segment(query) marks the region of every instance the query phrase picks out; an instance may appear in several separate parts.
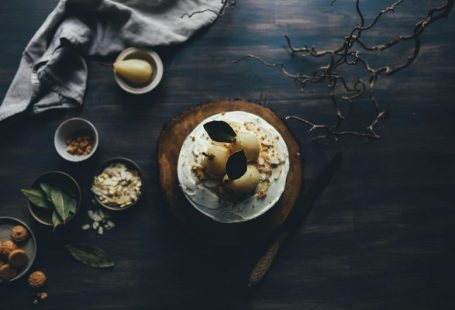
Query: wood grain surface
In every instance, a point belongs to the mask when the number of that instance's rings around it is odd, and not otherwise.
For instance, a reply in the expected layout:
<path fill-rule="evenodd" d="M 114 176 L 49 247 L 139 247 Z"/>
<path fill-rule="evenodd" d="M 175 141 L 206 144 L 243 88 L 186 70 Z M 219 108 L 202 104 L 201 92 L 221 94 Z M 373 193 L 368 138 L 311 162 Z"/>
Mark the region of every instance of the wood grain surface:
<path fill-rule="evenodd" d="M 168 206 L 183 228 L 197 239 L 216 246 L 243 247 L 255 247 L 259 245 L 263 246 L 284 222 L 291 211 L 300 195 L 303 178 L 303 166 L 300 148 L 292 133 L 279 117 L 271 110 L 259 104 L 241 100 L 220 100 L 215 102 L 201 105 L 184 112 L 177 116 L 167 124 L 160 136 L 158 148 L 158 157 L 160 172 L 160 180 Z M 177 175 L 177 166 L 180 150 L 187 136 L 191 134 L 195 127 L 210 116 L 229 111 L 242 111 L 258 115 L 274 127 L 280 134 L 287 146 L 289 154 L 289 172 L 287 176 L 285 189 L 279 201 L 267 212 L 254 220 L 243 223 L 231 224 L 221 224 L 198 212 L 186 199 L 180 187 Z"/>
<path fill-rule="evenodd" d="M 154 92 L 143 96 L 125 94 L 116 85 L 110 70 L 94 61 L 89 62 L 90 73 L 84 107 L 80 110 L 52 112 L 34 117 L 26 116 L 0 126 L 0 216 L 16 216 L 28 223 L 35 232 L 39 246 L 34 268 L 44 270 L 49 276 L 49 301 L 35 308 L 46 309 L 294 309 L 455 309 L 455 93 L 455 15 L 430 26 L 424 34 L 421 54 L 410 68 L 378 82 L 378 98 L 390 115 L 377 129 L 385 137 L 379 141 L 349 138 L 329 144 L 311 142 L 302 123 L 287 123 L 300 141 L 305 162 L 305 182 L 311 182 L 332 155 L 341 150 L 344 156 L 343 165 L 321 196 L 298 233 L 288 240 L 264 281 L 252 291 L 246 289 L 248 273 L 258 255 L 255 251 L 232 252 L 195 242 L 176 227 L 167 209 L 159 183 L 157 143 L 162 127 L 180 113 L 201 103 L 226 98 L 249 99 L 271 108 L 281 116 L 298 113 L 316 121 L 333 118 L 330 100 L 323 88 L 300 93 L 298 87 L 277 70 L 264 67 L 254 61 L 235 64 L 231 61 L 252 52 L 272 62 L 283 62 L 291 71 L 312 69 L 316 64 L 311 60 L 288 56 L 283 35 L 290 35 L 297 45 L 314 45 L 322 48 L 335 46 L 358 20 L 354 13 L 354 1 L 337 1 L 332 7 L 329 0 L 239 0 L 237 7 L 185 44 L 170 48 L 157 48 L 164 61 L 165 71 L 162 83 Z M 80 230 L 80 225 L 87 222 L 86 212 L 90 207 L 89 185 L 94 173 L 102 162 L 114 156 L 124 156 L 135 160 L 144 171 L 146 191 L 140 204 L 115 218 L 116 228 L 103 236 Z M 33 221 L 19 189 L 30 185 L 38 175 L 51 170 L 63 170 L 74 176 L 83 188 L 82 212 L 68 230 L 57 234 Z M 4 95 L 15 73 L 24 47 L 58 0 L 0 0 L 0 99 Z M 100 134 L 100 145 L 96 156 L 82 164 L 67 163 L 58 156 L 53 147 L 53 134 L 59 123 L 72 115 L 85 117 L 94 123 Z M 399 10 L 385 18 L 381 24 L 366 40 L 380 42 L 397 35 L 410 33 L 417 18 L 422 17 L 438 0 L 407 0 Z M 63 244 L 78 241 L 103 247 L 117 263 L 113 270 L 97 270 L 80 265 L 65 252 Z M 0 310 L 27 309 L 31 307 L 31 294 L 24 280 L 0 288 Z M 375 63 L 394 63 L 406 58 L 412 45 L 403 44 L 375 59 Z M 363 129 L 371 112 L 367 103 L 354 105 L 356 118 L 352 126 Z M 365 1 L 363 5 L 367 20 L 390 1 Z"/>

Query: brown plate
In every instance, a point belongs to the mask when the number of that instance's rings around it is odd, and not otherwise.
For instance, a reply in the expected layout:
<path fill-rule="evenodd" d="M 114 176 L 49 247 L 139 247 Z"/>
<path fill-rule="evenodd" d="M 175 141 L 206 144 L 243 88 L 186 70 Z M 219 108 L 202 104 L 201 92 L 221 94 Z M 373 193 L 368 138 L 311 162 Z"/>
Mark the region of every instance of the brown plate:
<path fill-rule="evenodd" d="M 0 217 L 0 241 L 5 241 L 11 239 L 10 234 L 13 227 L 17 225 L 21 225 L 25 227 L 29 232 L 30 236 L 25 242 L 21 243 L 17 243 L 18 247 L 26 251 L 29 260 L 27 266 L 22 269 L 18 271 L 16 277 L 6 282 L 11 282 L 16 280 L 20 278 L 25 274 L 26 274 L 33 264 L 36 256 L 37 249 L 37 245 L 35 237 L 32 231 L 29 226 L 20 220 L 10 217 Z M 0 283 L 2 283 L 1 279 Z"/>
<path fill-rule="evenodd" d="M 162 132 L 159 140 L 158 151 L 158 156 L 160 172 L 160 181 L 169 209 L 175 216 L 182 227 L 195 237 L 217 245 L 236 246 L 244 246 L 251 245 L 269 238 L 283 223 L 292 209 L 300 194 L 303 180 L 303 166 L 299 144 L 283 121 L 271 110 L 259 104 L 240 100 L 223 100 L 212 103 L 201 105 L 181 114 L 169 122 Z M 266 213 L 255 219 L 244 223 L 230 224 L 218 223 L 194 209 L 186 199 L 179 186 L 177 175 L 177 163 L 180 150 L 185 139 L 197 125 L 209 116 L 228 111 L 244 111 L 258 115 L 274 126 L 284 139 L 289 151 L 290 168 L 287 178 L 285 190 L 277 204 Z"/>

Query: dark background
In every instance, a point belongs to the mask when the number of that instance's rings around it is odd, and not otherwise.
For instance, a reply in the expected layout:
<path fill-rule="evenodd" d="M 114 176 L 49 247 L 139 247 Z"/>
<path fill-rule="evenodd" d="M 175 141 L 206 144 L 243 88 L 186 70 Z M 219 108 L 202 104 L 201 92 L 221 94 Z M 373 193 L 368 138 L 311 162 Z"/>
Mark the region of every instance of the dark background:
<path fill-rule="evenodd" d="M 298 46 L 306 44 L 333 48 L 357 21 L 354 11 L 354 1 L 339 1 L 332 7 L 329 0 L 239 0 L 238 6 L 187 43 L 176 48 L 158 48 L 165 64 L 165 74 L 161 85 L 152 93 L 138 97 L 124 93 L 115 84 L 110 69 L 91 61 L 88 87 L 84 107 L 80 110 L 53 112 L 21 119 L 0 128 L 0 216 L 15 216 L 29 223 L 37 236 L 39 248 L 34 268 L 44 270 L 49 276 L 49 300 L 36 308 L 51 309 L 416 309 L 455 309 L 455 277 L 455 103 L 455 16 L 432 25 L 423 36 L 424 47 L 414 65 L 392 77 L 381 80 L 378 86 L 378 98 L 389 112 L 389 117 L 377 128 L 383 139 L 374 141 L 358 138 L 346 138 L 334 143 L 313 143 L 302 123 L 288 122 L 301 143 L 305 162 L 305 182 L 309 183 L 332 155 L 342 149 L 345 159 L 337 174 L 321 196 L 296 237 L 289 241 L 264 281 L 253 292 L 244 289 L 248 268 L 253 263 L 254 254 L 213 248 L 192 241 L 176 228 L 163 200 L 158 180 L 157 143 L 161 128 L 175 115 L 198 104 L 226 97 L 254 100 L 274 109 L 279 115 L 298 114 L 314 120 L 330 120 L 333 115 L 326 92 L 318 89 L 302 95 L 292 81 L 285 78 L 278 72 L 252 61 L 233 65 L 231 61 L 251 52 L 274 62 L 283 62 L 293 69 L 307 70 L 312 67 L 312 60 L 288 57 L 282 34 L 289 34 Z M 87 221 L 86 210 L 90 208 L 89 185 L 96 168 L 104 161 L 114 156 L 124 156 L 135 160 L 144 170 L 146 187 L 144 199 L 136 208 L 115 219 L 116 229 L 102 236 L 80 230 L 80 225 Z M 73 174 L 84 188 L 83 210 L 69 232 L 54 233 L 34 222 L 18 189 L 29 186 L 42 172 L 59 169 Z M 16 70 L 25 45 L 56 4 L 57 0 L 0 0 L 0 99 L 4 96 Z M 101 143 L 96 156 L 86 163 L 70 164 L 60 159 L 53 147 L 53 135 L 58 123 L 71 116 L 82 116 L 92 121 L 100 133 Z M 368 36 L 370 42 L 379 42 L 396 35 L 410 33 L 416 20 L 424 15 L 429 8 L 443 1 L 409 0 Z M 117 263 L 113 270 L 95 270 L 77 263 L 62 249 L 65 242 L 82 241 L 105 248 Z M 23 309 L 31 307 L 32 297 L 24 278 L 15 283 L 0 287 L 0 309 Z M 395 63 L 406 58 L 412 45 L 404 44 L 374 60 L 379 64 Z M 364 128 L 372 116 L 370 105 L 366 102 L 356 104 L 354 128 Z M 363 1 L 367 18 L 390 1 Z"/>

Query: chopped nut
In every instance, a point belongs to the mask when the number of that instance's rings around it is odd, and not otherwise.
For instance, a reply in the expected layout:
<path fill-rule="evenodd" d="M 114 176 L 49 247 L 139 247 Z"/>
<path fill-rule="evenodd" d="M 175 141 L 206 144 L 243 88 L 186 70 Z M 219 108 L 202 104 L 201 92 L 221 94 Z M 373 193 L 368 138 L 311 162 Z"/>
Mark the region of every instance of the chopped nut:
<path fill-rule="evenodd" d="M 99 175 L 94 178 L 93 184 L 91 189 L 92 191 L 102 203 L 110 206 L 123 207 L 130 205 L 136 201 L 137 201 L 141 193 L 142 182 L 138 172 L 130 169 L 125 165 L 121 163 L 117 163 L 109 166 Z M 96 220 L 96 215 L 94 215 L 92 219 Z"/>
<path fill-rule="evenodd" d="M 110 220 L 108 220 L 106 225 L 108 230 L 115 228 L 115 223 Z"/>
<path fill-rule="evenodd" d="M 69 154 L 81 156 L 82 155 L 87 155 L 91 153 L 93 149 L 92 140 L 93 139 L 89 136 L 85 135 L 86 136 L 78 136 L 64 140 L 67 146 L 66 150 Z"/>
<path fill-rule="evenodd" d="M 33 301 L 33 304 L 38 304 L 48 299 L 48 293 L 46 292 L 34 292 L 33 295 L 35 297 Z"/>
<path fill-rule="evenodd" d="M 96 222 L 93 222 L 92 226 L 94 230 L 97 230 L 99 226 L 99 222 L 95 221 Z"/>

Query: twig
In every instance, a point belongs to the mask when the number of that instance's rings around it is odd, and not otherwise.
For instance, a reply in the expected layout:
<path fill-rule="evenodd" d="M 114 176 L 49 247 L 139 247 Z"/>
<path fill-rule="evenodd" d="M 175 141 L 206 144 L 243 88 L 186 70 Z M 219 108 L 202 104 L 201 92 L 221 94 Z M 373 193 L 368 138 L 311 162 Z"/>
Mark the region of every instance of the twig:
<path fill-rule="evenodd" d="M 316 139 L 348 135 L 376 139 L 381 139 L 380 135 L 376 132 L 376 128 L 380 121 L 385 118 L 386 114 L 377 101 L 375 94 L 375 90 L 378 80 L 382 75 L 389 76 L 406 68 L 413 63 L 419 53 L 421 46 L 421 36 L 427 26 L 442 18 L 448 17 L 454 5 L 455 0 L 445 0 L 443 4 L 428 11 L 427 16 L 417 22 L 411 34 L 404 36 L 400 36 L 384 44 L 369 45 L 362 39 L 362 35 L 375 27 L 384 15 L 395 11 L 405 0 L 396 0 L 390 5 L 377 13 L 370 24 L 366 24 L 360 4 L 360 0 L 356 0 L 355 6 L 359 21 L 344 39 L 342 44 L 335 49 L 317 50 L 312 46 L 294 47 L 290 38 L 286 35 L 284 36 L 290 54 L 304 57 L 329 58 L 328 62 L 309 74 L 297 72 L 291 74 L 282 63 L 270 63 L 255 55 L 247 55 L 235 61 L 236 63 L 246 59 L 254 59 L 269 67 L 280 69 L 285 76 L 294 80 L 299 84 L 302 91 L 307 87 L 308 83 L 326 83 L 336 116 L 335 122 L 331 124 L 317 124 L 297 115 L 291 115 L 286 118 L 299 121 L 310 127 L 309 133 L 322 131 L 324 135 L 318 135 Z M 403 41 L 414 41 L 413 53 L 402 63 L 394 66 L 386 65 L 375 68 L 364 58 L 361 50 L 372 53 L 381 52 L 394 46 Z M 375 115 L 372 122 L 367 126 L 365 131 L 343 130 L 339 128 L 350 116 L 352 109 L 352 101 L 360 98 L 366 94 L 375 109 Z M 360 66 L 367 73 L 368 79 L 357 78 L 349 83 L 346 77 L 339 73 L 340 69 L 345 66 Z M 345 115 L 341 111 L 338 103 L 339 99 L 348 102 L 349 111 Z M 336 95 L 336 89 L 338 85 L 344 92 L 340 95 Z"/>
<path fill-rule="evenodd" d="M 210 9 L 210 8 L 202 10 L 196 11 L 189 13 L 184 13 L 181 17 L 181 18 L 185 17 L 192 18 L 194 15 L 203 13 L 208 12 L 210 12 L 218 16 L 218 17 L 223 16 L 228 8 L 233 8 L 236 4 L 236 0 L 221 0 L 222 6 L 220 10 L 218 12 L 213 9 Z"/>

